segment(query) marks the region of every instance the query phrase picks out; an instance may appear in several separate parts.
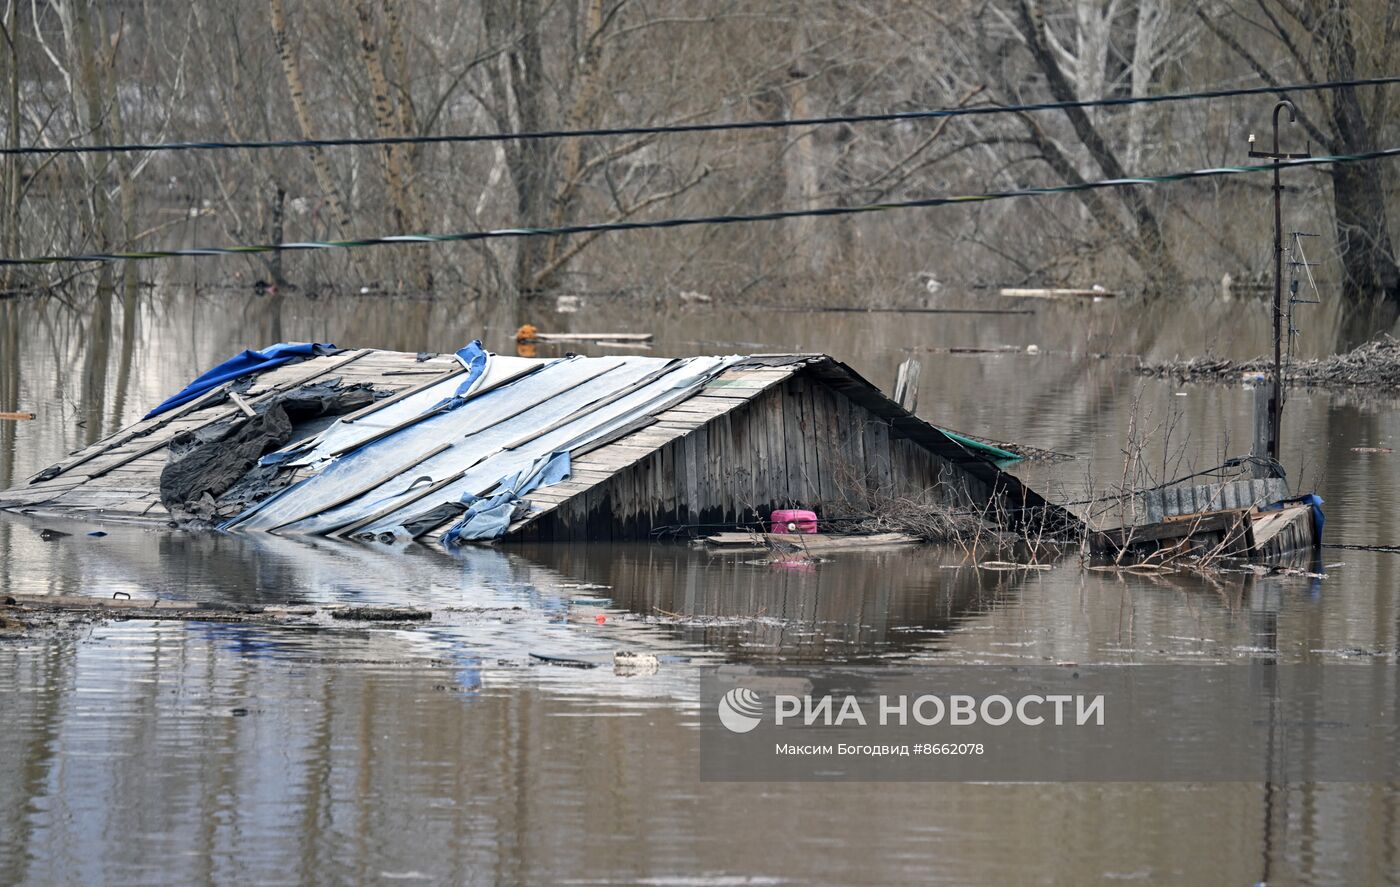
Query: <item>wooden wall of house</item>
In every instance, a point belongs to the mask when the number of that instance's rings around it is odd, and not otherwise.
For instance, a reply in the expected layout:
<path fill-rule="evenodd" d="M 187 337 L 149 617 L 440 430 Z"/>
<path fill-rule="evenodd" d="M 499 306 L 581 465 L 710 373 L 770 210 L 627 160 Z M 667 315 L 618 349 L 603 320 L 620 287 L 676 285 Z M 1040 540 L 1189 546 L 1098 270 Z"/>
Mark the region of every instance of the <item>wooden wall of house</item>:
<path fill-rule="evenodd" d="M 655 528 L 676 525 L 724 525 L 756 520 L 780 508 L 809 508 L 824 517 L 851 513 L 850 504 L 871 494 L 930 495 L 948 503 L 987 499 L 987 485 L 904 437 L 892 437 L 890 426 L 855 402 L 816 379 L 797 375 L 764 391 L 571 498 L 521 529 L 514 538 L 547 541 L 648 538 Z"/>

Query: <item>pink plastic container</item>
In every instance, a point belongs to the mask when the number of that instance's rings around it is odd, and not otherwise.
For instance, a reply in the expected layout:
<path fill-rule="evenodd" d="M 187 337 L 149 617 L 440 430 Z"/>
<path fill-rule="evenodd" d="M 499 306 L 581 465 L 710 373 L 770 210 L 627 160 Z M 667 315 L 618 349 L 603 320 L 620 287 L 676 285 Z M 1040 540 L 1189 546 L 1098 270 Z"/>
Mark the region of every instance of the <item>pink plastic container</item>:
<path fill-rule="evenodd" d="M 770 517 L 770 529 L 771 533 L 786 534 L 796 533 L 807 534 L 814 534 L 818 532 L 817 516 L 815 512 L 809 510 L 791 509 L 773 511 Z"/>

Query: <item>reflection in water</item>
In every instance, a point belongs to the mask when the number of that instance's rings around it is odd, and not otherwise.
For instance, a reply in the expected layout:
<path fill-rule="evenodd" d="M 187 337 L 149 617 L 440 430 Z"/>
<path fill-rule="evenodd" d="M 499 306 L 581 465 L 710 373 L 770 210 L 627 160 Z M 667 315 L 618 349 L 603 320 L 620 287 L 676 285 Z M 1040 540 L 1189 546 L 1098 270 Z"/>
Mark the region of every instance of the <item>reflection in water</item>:
<path fill-rule="evenodd" d="M 0 883 L 326 881 L 553 882 L 581 876 L 612 883 L 860 882 L 1065 883 L 1383 883 L 1400 881 L 1400 789 L 1382 785 L 730 785 L 697 783 L 696 676 L 704 663 L 951 663 L 1333 661 L 1397 653 L 1400 586 L 1391 554 L 1327 552 L 1324 582 L 1298 576 L 1122 577 L 1086 572 L 1071 558 L 1041 572 L 1001 573 L 969 569 L 956 553 L 932 548 L 836 556 L 802 573 L 674 544 L 438 550 L 104 527 L 0 517 L 0 595 L 72 593 L 255 603 L 332 601 L 412 604 L 434 610 L 434 622 L 410 628 L 233 626 L 192 623 L 116 623 L 0 641 L 0 733 L 8 766 L 0 769 Z M 1140 317 L 1110 305 L 1041 307 L 1035 316 L 832 316 L 665 309 L 655 316 L 656 354 L 815 350 L 832 352 L 881 385 L 910 352 L 925 362 L 924 414 L 953 427 L 1073 454 L 1075 462 L 1023 468 L 1038 489 L 1067 491 L 1121 472 L 1123 433 L 1134 408 L 1190 434 L 1186 470 L 1221 461 L 1248 432 L 1250 393 L 1139 381 L 1093 353 L 1260 353 L 1268 315 L 1235 305 Z M 125 290 L 94 305 L 0 301 L 0 409 L 35 410 L 37 421 L 0 424 L 0 483 L 19 481 L 86 441 L 127 423 L 210 365 L 243 348 L 287 339 L 446 352 L 481 334 L 478 321 L 445 301 L 259 296 L 238 292 L 149 294 Z M 1328 533 L 1340 541 L 1400 543 L 1390 504 L 1400 496 L 1400 477 L 1385 456 L 1353 454 L 1351 446 L 1394 446 L 1396 412 L 1353 397 L 1296 394 L 1289 406 L 1287 463 L 1328 498 Z M 617 649 L 656 651 L 666 662 L 654 676 L 532 664 L 531 652 L 602 663 Z M 532 318 L 542 328 L 636 329 L 632 309 L 595 304 L 572 318 Z M 1032 344 L 1041 354 L 950 355 L 927 348 Z M 513 327 L 486 330 L 487 344 L 510 354 Z M 45 542 L 42 527 L 71 533 Z"/>
<path fill-rule="evenodd" d="M 756 554 L 714 554 L 673 544 L 641 545 L 521 546 L 519 551 L 585 583 L 606 586 L 614 604 L 642 617 L 663 617 L 683 642 L 723 653 L 728 659 L 741 661 L 838 662 L 897 656 L 928 649 L 969 615 L 991 609 L 1017 586 L 1025 574 L 950 568 L 963 562 L 960 553 L 944 549 L 851 553 L 799 570 L 790 565 L 770 564 Z"/>
<path fill-rule="evenodd" d="M 0 411 L 20 411 L 20 368 L 21 352 L 19 341 L 21 324 L 19 320 L 19 307 L 14 301 L 0 300 Z M 0 421 L 0 488 L 8 488 L 13 482 L 17 423 Z"/>
<path fill-rule="evenodd" d="M 1268 606 L 1280 638 L 1297 637 L 1296 621 L 1317 607 L 1302 584 L 1239 580 L 1211 594 L 1164 582 L 1123 582 L 1068 572 L 1014 577 L 953 568 L 956 557 L 931 550 L 836 559 L 799 574 L 674 545 L 471 549 L 456 556 L 274 538 L 153 533 L 117 528 L 97 539 L 66 523 L 70 536 L 44 542 L 32 521 L 7 520 L 11 548 L 3 593 L 68 590 L 238 601 L 402 601 L 430 607 L 442 618 L 418 628 L 279 628 L 191 623 L 114 624 L 0 644 L 0 695 L 8 702 L 0 733 L 11 765 L 0 770 L 0 879 L 7 883 L 385 880 L 554 882 L 584 870 L 619 884 L 648 879 L 725 883 L 740 875 L 835 883 L 1089 883 L 1130 877 L 1160 883 L 1254 883 L 1266 864 L 1275 883 L 1383 883 L 1398 871 L 1396 790 L 1391 786 L 961 785 L 895 786 L 780 784 L 762 787 L 696 783 L 696 665 L 708 661 L 919 660 L 1034 662 L 1075 654 L 1089 661 L 1254 657 L 1257 607 Z M 529 652 L 599 659 L 617 648 L 671 653 L 656 675 L 627 678 L 599 669 L 530 666 Z M 658 609 L 706 617 L 692 626 L 654 620 Z M 1280 642 L 1280 655 L 1304 661 L 1310 652 Z M 836 840 L 851 853 L 814 853 Z"/>

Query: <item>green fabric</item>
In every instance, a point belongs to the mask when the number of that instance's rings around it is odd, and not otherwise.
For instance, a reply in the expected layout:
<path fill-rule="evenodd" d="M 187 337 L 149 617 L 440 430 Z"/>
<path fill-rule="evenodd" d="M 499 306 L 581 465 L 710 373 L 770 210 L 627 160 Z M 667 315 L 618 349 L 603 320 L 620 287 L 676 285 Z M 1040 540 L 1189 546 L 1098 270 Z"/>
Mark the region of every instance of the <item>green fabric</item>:
<path fill-rule="evenodd" d="M 968 437 L 940 426 L 938 430 L 968 449 L 986 456 L 1000 467 L 1003 463 L 1008 464 L 1021 461 L 1023 457 L 1015 453 Z"/>

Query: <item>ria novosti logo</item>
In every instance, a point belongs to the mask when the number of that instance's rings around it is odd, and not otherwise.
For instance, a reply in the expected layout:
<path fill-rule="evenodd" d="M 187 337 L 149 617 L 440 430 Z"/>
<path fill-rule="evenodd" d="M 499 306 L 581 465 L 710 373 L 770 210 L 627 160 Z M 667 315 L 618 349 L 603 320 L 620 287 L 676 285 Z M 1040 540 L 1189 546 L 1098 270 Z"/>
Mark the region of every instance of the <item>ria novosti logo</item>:
<path fill-rule="evenodd" d="M 750 689 L 741 687 L 729 690 L 720 699 L 717 708 L 719 718 L 724 727 L 734 733 L 742 734 L 750 732 L 758 726 L 762 718 L 762 702 L 758 694 Z"/>
<path fill-rule="evenodd" d="M 995 693 L 987 695 L 957 694 L 883 695 L 864 700 L 853 694 L 812 696 L 779 694 L 774 697 L 774 724 L 779 727 L 800 725 L 804 727 L 901 726 L 941 726 L 962 727 L 982 724 L 997 727 L 1011 723 L 1034 727 L 1046 724 L 1102 727 L 1105 723 L 1105 694 L 1029 694 L 1013 697 Z M 763 720 L 764 708 L 761 696 L 749 687 L 730 688 L 719 700 L 717 710 L 722 725 L 732 733 L 745 734 L 755 730 Z"/>

